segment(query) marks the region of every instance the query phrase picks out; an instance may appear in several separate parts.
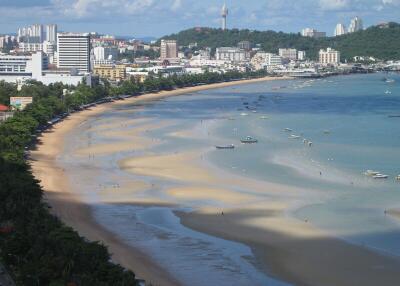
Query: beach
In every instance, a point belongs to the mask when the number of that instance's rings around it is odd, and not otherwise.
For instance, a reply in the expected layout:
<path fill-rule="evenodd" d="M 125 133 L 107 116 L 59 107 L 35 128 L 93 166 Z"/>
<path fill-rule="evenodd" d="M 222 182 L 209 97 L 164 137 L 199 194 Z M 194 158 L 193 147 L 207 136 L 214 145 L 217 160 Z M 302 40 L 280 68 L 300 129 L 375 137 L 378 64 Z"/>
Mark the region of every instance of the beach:
<path fill-rule="evenodd" d="M 189 88 L 146 95 L 100 106 L 72 115 L 41 136 L 38 149 L 31 153 L 31 164 L 35 177 L 40 180 L 53 213 L 88 239 L 102 242 L 108 246 L 114 261 L 135 272 L 138 277 L 157 285 L 180 285 L 185 283 L 144 251 L 140 246 L 135 247 L 97 221 L 92 209 L 89 189 L 97 186 L 91 181 L 101 171 L 101 158 L 113 156 L 116 168 L 125 175 L 113 174 L 109 176 L 112 183 L 96 182 L 100 191 L 97 200 L 102 204 L 109 204 L 116 207 L 120 204 L 145 207 L 161 207 L 173 211 L 183 226 L 196 231 L 249 246 L 254 255 L 253 266 L 273 278 L 295 285 L 396 285 L 400 279 L 400 262 L 398 258 L 385 255 L 335 237 L 313 224 L 313 217 L 301 220 L 290 215 L 290 212 L 307 202 L 314 205 L 333 195 L 329 192 L 322 194 L 316 189 L 275 182 L 261 181 L 245 175 L 247 170 L 243 168 L 240 175 L 220 169 L 205 160 L 210 149 L 193 147 L 182 150 L 173 146 L 168 152 L 156 152 L 157 148 L 165 142 L 154 134 L 177 124 L 175 119 L 158 122 L 157 118 L 149 117 L 132 119 L 128 121 L 105 121 L 98 124 L 94 119 L 109 111 L 123 106 L 155 101 L 172 96 L 198 92 L 214 88 L 224 88 L 253 82 L 259 83 L 269 79 L 235 82 Z M 64 144 L 75 128 L 89 121 L 91 122 L 86 132 L 105 138 L 102 143 L 94 144 L 92 139 L 80 138 L 81 145 L 73 149 L 73 158 L 77 159 L 70 168 L 60 163 L 60 159 L 68 156 Z M 206 141 L 211 129 L 203 122 L 197 127 L 205 138 L 200 137 L 197 128 L 169 131 L 167 138 L 174 140 L 200 139 Z M 123 154 L 120 159 L 112 154 Z M 81 180 L 77 189 L 76 178 Z M 240 151 L 248 146 L 239 146 Z M 184 211 L 180 207 L 191 209 Z"/>

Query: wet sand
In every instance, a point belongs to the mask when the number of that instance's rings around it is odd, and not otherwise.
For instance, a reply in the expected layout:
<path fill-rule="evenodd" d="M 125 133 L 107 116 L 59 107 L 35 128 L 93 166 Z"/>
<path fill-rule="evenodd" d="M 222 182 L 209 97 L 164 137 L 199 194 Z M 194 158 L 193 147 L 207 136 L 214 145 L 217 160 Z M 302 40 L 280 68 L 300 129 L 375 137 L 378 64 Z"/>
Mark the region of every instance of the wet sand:
<path fill-rule="evenodd" d="M 59 217 L 63 222 L 72 227 L 89 240 L 102 242 L 108 247 L 114 261 L 135 272 L 136 276 L 154 285 L 179 286 L 179 282 L 141 251 L 125 243 L 114 234 L 108 231 L 94 220 L 91 212 L 90 205 L 85 204 L 80 197 L 73 191 L 67 174 L 57 161 L 64 149 L 64 141 L 71 131 L 88 119 L 114 107 L 122 105 L 133 104 L 162 99 L 167 97 L 210 89 L 271 80 L 280 80 L 288 78 L 271 78 L 267 77 L 257 79 L 206 85 L 148 94 L 94 107 L 89 110 L 75 113 L 42 134 L 36 150 L 31 152 L 30 163 L 34 175 L 39 181 L 45 192 L 44 197 L 52 207 L 52 213 Z M 83 150 L 82 155 L 86 155 L 93 151 L 107 153 L 107 148 L 101 148 L 97 150 Z M 112 151 L 124 150 L 133 146 L 120 145 Z M 146 200 L 145 204 L 151 203 Z"/>

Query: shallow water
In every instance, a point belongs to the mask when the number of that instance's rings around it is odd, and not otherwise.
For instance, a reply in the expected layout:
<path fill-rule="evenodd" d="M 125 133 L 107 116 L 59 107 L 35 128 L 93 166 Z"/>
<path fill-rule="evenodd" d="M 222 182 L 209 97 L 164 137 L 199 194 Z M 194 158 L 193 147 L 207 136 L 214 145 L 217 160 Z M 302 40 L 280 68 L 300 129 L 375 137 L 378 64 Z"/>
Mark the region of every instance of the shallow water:
<path fill-rule="evenodd" d="M 120 171 L 117 162 L 123 158 L 154 154 L 166 154 L 196 149 L 204 150 L 204 162 L 224 171 L 258 180 L 298 187 L 313 191 L 313 197 L 305 196 L 305 200 L 293 202 L 296 207 L 289 210 L 289 215 L 309 222 L 342 239 L 391 255 L 400 256 L 400 225 L 396 220 L 384 214 L 384 210 L 400 206 L 400 184 L 393 179 L 400 171 L 400 118 L 389 118 L 388 115 L 400 115 L 400 75 L 372 74 L 349 76 L 307 81 L 302 80 L 266 82 L 205 91 L 195 94 L 183 95 L 145 104 L 139 107 L 123 106 L 107 112 L 82 124 L 68 140 L 66 150 L 59 160 L 68 170 L 77 187 L 87 200 L 96 205 L 95 214 L 98 221 L 130 243 L 138 244 L 179 279 L 192 285 L 204 285 L 204 272 L 212 282 L 240 285 L 277 285 L 282 285 L 258 270 L 250 249 L 243 245 L 211 237 L 182 227 L 169 208 L 116 205 L 101 203 L 101 195 L 105 187 L 114 187 L 118 197 L 118 181 L 134 179 L 144 180 L 153 186 L 148 193 L 132 194 L 132 198 L 145 198 L 149 195 L 167 199 L 165 188 L 184 185 L 159 178 L 133 175 Z M 95 127 L 120 121 L 121 125 L 111 129 L 129 132 L 136 125 L 122 124 L 129 119 L 147 117 L 151 123 L 169 122 L 169 126 L 148 131 L 145 135 L 161 143 L 148 150 L 127 150 L 93 158 L 84 158 L 72 155 L 76 149 L 118 140 L 103 137 L 101 131 L 93 131 Z M 390 179 L 379 181 L 368 178 L 362 173 L 369 168 L 388 174 Z M 239 140 L 248 134 L 260 140 L 258 144 L 242 145 Z M 235 144 L 237 148 L 229 151 L 217 151 L 213 146 L 218 144 Z M 397 81 L 392 85 L 382 81 L 382 77 L 391 77 Z M 89 167 L 83 171 L 74 171 L 74 166 L 85 164 Z M 187 202 L 185 206 L 195 208 L 199 201 Z M 300 135 L 301 139 L 288 139 L 291 134 Z M 303 143 L 303 138 L 313 142 L 311 147 Z M 189 136 L 173 136 L 177 132 L 183 132 Z M 292 128 L 293 132 L 284 132 L 283 128 Z M 215 205 L 211 200 L 200 204 Z M 280 197 L 290 200 L 283 192 Z M 245 191 L 231 186 L 238 192 Z M 90 178 L 82 181 L 84 175 Z M 384 94 L 389 89 L 392 94 Z"/>

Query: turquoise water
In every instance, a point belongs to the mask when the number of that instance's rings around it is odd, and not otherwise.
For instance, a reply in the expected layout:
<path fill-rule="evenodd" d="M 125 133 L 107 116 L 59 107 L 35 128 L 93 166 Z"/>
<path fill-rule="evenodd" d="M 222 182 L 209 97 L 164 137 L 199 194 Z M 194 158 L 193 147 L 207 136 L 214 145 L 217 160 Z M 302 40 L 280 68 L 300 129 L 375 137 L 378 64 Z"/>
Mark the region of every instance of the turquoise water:
<path fill-rule="evenodd" d="M 142 114 L 176 119 L 189 126 L 201 120 L 213 123 L 202 140 L 195 141 L 174 139 L 170 142 L 171 146 L 178 144 L 185 148 L 212 146 L 216 144 L 231 144 L 240 145 L 239 138 L 250 135 L 260 140 L 258 144 L 249 146 L 239 146 L 232 152 L 210 151 L 207 157 L 215 165 L 229 172 L 235 172 L 262 180 L 314 190 L 330 198 L 317 198 L 318 203 L 307 205 L 292 211 L 292 215 L 301 219 L 307 219 L 315 225 L 349 241 L 394 255 L 400 255 L 400 228 L 398 223 L 383 212 L 388 209 L 400 206 L 400 183 L 394 179 L 400 172 L 400 119 L 389 115 L 400 115 L 400 76 L 396 74 L 355 75 L 308 81 L 286 81 L 261 83 L 201 92 L 200 95 L 171 98 L 148 108 Z M 387 180 L 374 180 L 362 174 L 368 169 L 376 170 L 390 176 Z M 303 144 L 302 140 L 287 139 L 292 133 L 314 142 L 311 148 Z M 397 81 L 391 84 L 382 81 L 385 76 Z M 293 132 L 284 132 L 283 128 L 291 128 Z M 260 119 L 264 115 L 269 119 Z"/>
<path fill-rule="evenodd" d="M 400 74 L 379 74 L 343 76 L 317 80 L 298 80 L 265 82 L 205 91 L 166 99 L 137 106 L 121 106 L 84 122 L 69 139 L 66 150 L 60 160 L 69 171 L 76 186 L 94 206 L 94 213 L 97 220 L 129 243 L 138 245 L 180 280 L 191 285 L 203 285 L 202 275 L 209 272 L 210 282 L 241 285 L 279 285 L 283 284 L 257 270 L 251 250 L 243 245 L 218 239 L 192 231 L 181 226 L 178 219 L 171 213 L 174 208 L 142 207 L 96 203 L 102 186 L 112 186 L 123 180 L 136 179 L 144 180 L 154 186 L 148 194 L 167 199 L 165 188 L 183 185 L 177 182 L 126 173 L 118 169 L 118 161 L 124 158 L 153 154 L 168 154 L 193 150 L 202 150 L 204 163 L 228 173 L 306 190 L 295 199 L 283 192 L 272 194 L 276 198 L 287 199 L 290 207 L 288 215 L 305 220 L 335 236 L 389 255 L 400 256 L 400 223 L 383 212 L 387 209 L 400 208 L 400 183 L 394 179 L 400 172 L 400 117 L 388 117 L 392 115 L 400 115 Z M 169 122 L 169 126 L 147 131 L 145 135 L 162 143 L 148 150 L 123 151 L 90 159 L 70 155 L 77 149 L 94 145 L 113 142 L 98 132 L 90 131 L 93 127 L 110 122 L 127 122 L 130 118 L 150 118 L 150 123 Z M 368 169 L 379 171 L 390 176 L 387 180 L 374 180 L 362 174 Z M 240 144 L 240 138 L 249 135 L 259 139 L 258 144 L 248 145 Z M 218 151 L 213 147 L 218 144 L 234 144 L 237 148 L 227 151 Z M 191 137 L 177 137 L 170 134 L 184 130 L 190 131 Z M 112 130 L 122 130 L 128 133 L 136 126 L 127 124 Z M 186 202 L 185 209 L 189 210 L 199 202 Z M 75 166 L 87 166 L 86 171 L 74 172 Z M 395 83 L 390 84 L 383 81 L 383 77 L 395 78 Z M 311 147 L 303 143 L 303 138 L 313 142 Z M 288 139 L 291 134 L 298 135 L 302 139 Z M 132 199 L 145 198 L 147 194 L 139 194 Z M 90 179 L 81 180 L 85 172 Z M 284 128 L 291 128 L 293 132 L 285 132 Z M 210 205 L 219 205 L 215 202 L 204 202 Z M 96 177 L 90 177 L 91 171 L 95 172 Z M 235 188 L 239 192 L 252 192 Z"/>

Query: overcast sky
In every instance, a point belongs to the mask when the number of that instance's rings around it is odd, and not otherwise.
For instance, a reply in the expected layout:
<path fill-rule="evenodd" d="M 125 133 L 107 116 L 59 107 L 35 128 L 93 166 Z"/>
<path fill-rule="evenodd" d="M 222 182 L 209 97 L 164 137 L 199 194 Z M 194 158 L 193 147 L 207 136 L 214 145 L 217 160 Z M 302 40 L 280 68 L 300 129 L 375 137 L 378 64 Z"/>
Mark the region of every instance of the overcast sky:
<path fill-rule="evenodd" d="M 146 36 L 160 36 L 196 26 L 204 26 L 219 27 L 221 22 L 219 16 L 223 0 L 0 0 L 0 33 L 6 33 L 15 32 L 19 26 L 35 23 L 57 23 L 60 30 L 66 31 L 85 32 L 94 31 L 119 35 Z M 359 15 L 367 26 L 388 21 L 395 21 L 400 22 L 400 0 L 254 0 L 226 0 L 229 9 L 228 28 L 245 28 L 263 30 L 272 30 L 288 32 L 297 32 L 306 27 L 312 27 L 332 35 L 336 23 L 341 22 L 348 26 L 351 18 Z"/>

